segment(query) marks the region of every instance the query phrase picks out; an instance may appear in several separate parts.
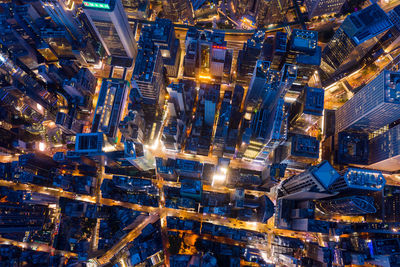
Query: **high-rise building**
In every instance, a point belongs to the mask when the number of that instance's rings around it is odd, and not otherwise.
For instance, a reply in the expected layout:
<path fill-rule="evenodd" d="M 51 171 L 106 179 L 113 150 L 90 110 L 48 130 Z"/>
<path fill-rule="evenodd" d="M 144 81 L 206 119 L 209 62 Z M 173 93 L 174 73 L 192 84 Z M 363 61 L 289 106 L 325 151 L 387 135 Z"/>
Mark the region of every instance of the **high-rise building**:
<path fill-rule="evenodd" d="M 305 3 L 308 13 L 309 20 L 313 17 L 324 15 L 326 14 L 337 13 L 341 10 L 341 8 L 346 1 L 347 0 L 331 0 L 327 1 L 323 0 L 306 0 Z"/>
<path fill-rule="evenodd" d="M 298 86 L 306 86 L 308 83 L 312 75 L 316 72 L 320 65 L 321 61 L 321 48 L 318 44 L 318 31 L 306 30 L 294 29 L 290 37 L 288 45 L 288 52 L 286 56 L 285 62 L 288 63 L 293 64 L 297 66 L 297 78 L 294 84 Z"/>
<path fill-rule="evenodd" d="M 70 134 L 74 135 L 82 132 L 84 122 L 82 121 L 77 120 L 74 118 L 76 113 L 76 108 L 71 108 L 68 113 L 62 112 L 61 111 L 57 113 L 55 122 L 58 127 L 66 134 Z"/>
<path fill-rule="evenodd" d="M 245 158 L 254 159 L 262 161 L 266 160 L 270 152 L 287 139 L 287 120 L 285 114 L 284 102 L 281 97 L 277 103 L 276 107 L 271 111 L 265 108 L 257 111 L 254 115 L 250 125 L 251 133 L 251 139 L 244 153 Z M 242 142 L 243 145 L 246 142 Z"/>
<path fill-rule="evenodd" d="M 281 23 L 286 21 L 286 16 L 288 11 L 290 7 L 290 1 L 286 0 L 260 0 L 255 2 L 257 3 L 257 7 L 255 11 L 256 13 L 256 23 L 258 27 L 263 27 L 269 24 L 276 24 Z"/>
<path fill-rule="evenodd" d="M 326 192 L 329 191 L 329 187 L 340 177 L 339 173 L 326 161 L 311 167 L 307 170 L 297 175 L 291 177 L 281 182 L 280 187 L 281 194 L 284 198 L 293 199 L 313 199 L 320 198 L 320 196 L 326 197 Z"/>
<path fill-rule="evenodd" d="M 382 218 L 384 222 L 399 222 L 400 220 L 400 187 L 396 186 L 392 186 L 386 185 L 385 186 L 383 190 L 383 197 L 382 214 Z"/>
<path fill-rule="evenodd" d="M 174 27 L 171 20 L 165 19 L 159 19 L 158 17 L 153 25 L 142 28 L 139 43 L 140 47 L 143 48 L 147 47 L 151 42 L 159 47 L 163 61 L 167 76 L 174 77 L 178 76 L 178 70 L 180 62 L 180 52 L 181 52 L 179 40 L 175 36 L 175 32 Z"/>
<path fill-rule="evenodd" d="M 197 38 L 196 40 L 192 40 L 188 41 L 188 44 L 186 48 L 186 53 L 184 57 L 184 76 L 193 77 L 195 77 L 196 73 L 197 64 L 198 44 Z M 190 29 L 188 32 L 189 33 Z"/>
<path fill-rule="evenodd" d="M 383 176 L 381 171 L 365 169 L 351 168 L 347 168 L 347 170 L 342 171 L 340 177 L 333 182 L 330 186 L 329 189 L 333 191 L 349 191 L 353 193 L 357 191 L 378 191 L 382 190 L 386 182 L 385 178 Z"/>
<path fill-rule="evenodd" d="M 215 85 L 201 84 L 200 87 L 205 91 L 204 112 L 204 120 L 205 124 L 211 127 L 214 125 L 215 116 L 217 109 L 217 105 L 219 101 L 220 93 L 220 87 L 219 85 Z"/>
<path fill-rule="evenodd" d="M 8 49 L 17 58 L 30 68 L 35 68 L 45 59 L 42 54 L 43 50 L 41 49 L 41 45 L 38 45 L 40 41 L 40 35 L 39 28 L 36 23 L 37 19 L 39 15 L 33 6 L 35 5 L 25 4 L 17 5 L 11 2 L 9 3 L 3 3 L 3 7 L 1 11 L 1 27 L 2 45 Z"/>
<path fill-rule="evenodd" d="M 349 197 L 336 198 L 328 200 L 321 200 L 317 201 L 316 205 L 323 213 L 328 214 L 353 215 L 360 215 L 370 213 L 375 213 L 376 209 L 374 205 L 374 198 L 367 196 L 347 196 Z"/>
<path fill-rule="evenodd" d="M 0 68 L 5 74 L 4 78 L 6 77 L 12 84 L 8 82 L 13 88 L 9 90 L 3 91 L 3 99 L 4 101 L 6 96 L 10 96 L 9 101 L 14 103 L 14 108 L 20 109 L 19 111 L 24 113 L 28 116 L 32 116 L 35 122 L 40 122 L 47 118 L 48 119 L 54 119 L 57 111 L 56 106 L 58 100 L 55 94 L 48 91 L 45 87 L 42 81 L 37 78 L 35 73 L 25 66 L 21 68 L 16 64 L 5 54 L 0 54 Z"/>
<path fill-rule="evenodd" d="M 172 20 L 173 21 L 179 21 L 188 22 L 193 25 L 193 11 L 192 7 L 191 2 L 190 0 L 164 0 L 162 1 L 163 5 L 163 10 L 165 13 L 165 17 Z"/>
<path fill-rule="evenodd" d="M 299 167 L 299 168 L 307 166 L 309 164 L 314 163 L 318 159 L 319 155 L 319 141 L 315 137 L 299 134 L 294 134 L 289 137 L 287 142 L 280 146 L 275 150 L 275 162 L 279 162 L 282 164 L 286 164 L 291 167 Z"/>
<path fill-rule="evenodd" d="M 367 132 L 371 133 L 380 129 L 399 119 L 400 119 L 400 73 L 388 71 L 385 70 L 374 79 L 366 85 L 341 107 L 336 112 L 336 118 L 335 129 L 336 133 L 347 130 Z"/>
<path fill-rule="evenodd" d="M 323 85 L 329 84 L 332 80 L 331 78 L 336 75 L 348 70 L 355 66 L 360 60 L 387 30 L 393 26 L 387 15 L 376 3 L 365 8 L 346 17 L 343 23 L 323 50 L 322 54 L 321 71 Z"/>
<path fill-rule="evenodd" d="M 390 128 L 385 132 L 369 140 L 369 168 L 387 171 L 396 171 L 400 170 L 400 125 L 396 125 Z"/>
<path fill-rule="evenodd" d="M 179 152 L 181 148 L 184 138 L 186 134 L 185 129 L 186 129 L 185 125 L 182 120 L 181 120 L 174 118 L 170 118 L 166 125 L 164 126 L 162 134 L 162 142 L 165 148 L 172 151 Z"/>
<path fill-rule="evenodd" d="M 85 34 L 82 27 L 82 24 L 78 18 L 77 13 L 76 7 L 73 1 L 69 1 L 61 0 L 63 1 L 47 0 L 42 0 L 42 5 L 47 12 L 55 23 L 59 26 L 63 26 L 70 32 L 71 36 L 79 40 L 83 38 Z"/>
<path fill-rule="evenodd" d="M 260 54 L 262 50 L 262 42 L 265 36 L 264 32 L 259 31 L 254 34 L 251 38 L 247 40 L 247 42 L 243 44 L 243 49 L 239 51 L 237 62 L 237 80 L 238 80 L 246 84 L 250 80 L 254 70 L 255 65 Z"/>
<path fill-rule="evenodd" d="M 121 0 L 95 0 L 91 1 L 84 1 L 83 4 L 85 13 L 87 16 L 108 55 L 111 57 L 111 63 L 118 66 L 129 67 L 132 65 L 132 61 L 135 60 L 137 53 L 137 45 L 134 37 L 132 28 L 130 26 L 123 6 Z"/>
<path fill-rule="evenodd" d="M 150 47 L 139 49 L 138 54 L 133 72 L 131 81 L 133 88 L 137 88 L 141 95 L 143 105 L 149 108 L 144 108 L 145 118 L 150 118 L 155 116 L 157 110 L 159 110 L 161 104 L 163 104 L 166 86 L 165 82 L 163 62 L 160 50 L 158 46 L 153 45 Z"/>
<path fill-rule="evenodd" d="M 250 112 L 259 107 L 262 101 L 266 98 L 266 94 L 268 93 L 268 89 L 265 85 L 269 83 L 275 82 L 278 78 L 278 73 L 270 69 L 270 62 L 266 61 L 258 60 L 254 69 L 252 78 L 250 82 L 249 88 L 246 95 L 245 101 L 245 105 L 246 109 Z"/>
<path fill-rule="evenodd" d="M 75 148 L 75 152 L 81 153 L 92 154 L 98 154 L 102 153 L 102 151 L 104 144 L 104 134 L 102 133 L 85 133 L 83 134 L 77 134 L 76 137 Z"/>
<path fill-rule="evenodd" d="M 199 78 L 202 80 L 220 80 L 224 78 L 229 78 L 230 74 L 233 53 L 233 49 L 227 49 L 227 43 L 225 40 L 225 32 L 221 31 L 213 31 L 209 30 L 199 31 L 194 28 L 189 28 L 186 37 L 186 54 L 184 58 L 184 67 L 185 65 L 184 75 L 187 76 Z"/>
<path fill-rule="evenodd" d="M 368 139 L 368 135 L 364 133 L 359 133 L 341 132 L 334 137 L 336 155 L 335 156 L 335 162 L 339 164 L 355 164 L 366 165 L 368 164 L 369 154 Z"/>
<path fill-rule="evenodd" d="M 119 127 L 121 133 L 127 141 L 132 141 L 136 143 L 144 143 L 145 137 L 145 121 L 143 117 L 139 112 L 130 110 L 127 116 L 120 122 Z"/>
<path fill-rule="evenodd" d="M 213 154 L 221 157 L 223 155 L 225 143 L 226 143 L 228 132 L 229 127 L 229 123 L 231 116 L 231 107 L 232 109 L 231 102 L 232 92 L 229 91 L 225 92 L 225 93 L 221 103 L 221 105 L 218 118 L 216 130 L 214 137 L 213 150 L 212 152 Z"/>
<path fill-rule="evenodd" d="M 245 105 L 247 113 L 245 116 L 251 117 L 251 122 L 247 130 L 245 124 L 241 148 L 246 158 L 253 158 L 264 160 L 268 157 L 269 153 L 286 139 L 287 133 L 287 117 L 286 115 L 287 109 L 284 104 L 284 97 L 289 88 L 293 83 L 296 78 L 296 67 L 289 64 L 285 64 L 280 72 L 269 69 L 270 62 L 264 61 L 258 61 L 254 73 L 245 101 Z M 256 113 L 252 114 L 253 110 Z"/>
<path fill-rule="evenodd" d="M 173 103 L 176 115 L 175 115 L 176 117 L 178 113 L 185 113 L 186 111 L 185 85 L 182 81 L 178 83 L 172 83 L 166 88 L 168 92 L 170 99 L 171 102 Z"/>
<path fill-rule="evenodd" d="M 324 107 L 324 90 L 320 88 L 306 87 L 296 102 L 291 105 L 289 113 L 289 119 L 290 125 L 298 131 L 307 131 L 307 129 L 316 123 L 322 116 L 323 111 Z"/>
<path fill-rule="evenodd" d="M 388 13 L 389 18 L 393 24 L 393 26 L 388 33 L 391 35 L 387 37 L 387 41 L 382 45 L 382 49 L 383 47 L 385 51 L 391 51 L 396 48 L 398 47 L 398 45 L 400 38 L 400 6 L 398 5 L 392 10 L 388 12 Z"/>
<path fill-rule="evenodd" d="M 138 88 L 143 98 L 144 103 L 155 104 L 160 103 L 161 100 L 160 95 L 165 89 L 163 66 L 161 54 L 159 49 L 156 45 L 151 49 L 139 49 L 138 55 L 132 77 L 132 82 L 133 86 Z"/>
<path fill-rule="evenodd" d="M 99 59 L 99 56 L 95 48 L 93 38 L 90 38 L 83 24 L 79 18 L 78 8 L 73 1 L 68 1 L 42 0 L 42 5 L 49 15 L 54 23 L 58 26 L 55 30 L 51 25 L 41 25 L 41 35 L 42 37 L 56 53 L 57 57 L 71 57 L 75 58 L 83 65 L 97 63 Z"/>
<path fill-rule="evenodd" d="M 84 96 L 93 95 L 95 92 L 96 87 L 97 83 L 97 80 L 90 70 L 86 68 L 81 68 L 77 74 L 72 78 L 64 81 L 63 86 L 65 90 L 68 90 L 76 91 Z M 69 89 L 66 89 L 66 87 L 69 87 Z"/>
<path fill-rule="evenodd" d="M 127 104 L 127 96 L 129 88 L 129 83 L 126 81 L 118 79 L 103 79 L 95 111 L 91 132 L 93 133 L 98 132 L 102 132 L 108 137 L 114 139 L 114 142 L 118 142 L 117 132 L 119 124 L 122 118 L 122 116 Z"/>
<path fill-rule="evenodd" d="M 279 67 L 284 60 L 285 55 L 287 54 L 288 46 L 287 42 L 288 34 L 284 32 L 279 31 L 275 33 L 275 35 L 272 46 L 272 62 L 271 66 L 275 69 L 279 69 Z"/>
<path fill-rule="evenodd" d="M 150 14 L 150 1 L 148 0 L 122 0 L 122 4 L 126 13 L 127 17 L 130 19 L 146 19 Z"/>

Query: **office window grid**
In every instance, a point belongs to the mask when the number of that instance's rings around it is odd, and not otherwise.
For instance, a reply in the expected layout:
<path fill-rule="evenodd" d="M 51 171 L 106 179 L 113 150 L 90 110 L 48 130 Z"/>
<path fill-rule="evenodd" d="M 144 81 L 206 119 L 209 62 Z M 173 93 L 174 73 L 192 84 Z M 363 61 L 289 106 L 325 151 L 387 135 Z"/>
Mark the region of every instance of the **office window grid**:
<path fill-rule="evenodd" d="M 396 103 L 395 101 L 387 102 L 385 95 L 392 89 L 387 87 L 389 83 L 389 76 L 395 73 L 384 71 L 368 84 L 366 85 L 340 108 L 336 112 L 336 132 L 340 132 L 349 129 L 370 132 L 375 131 L 394 121 L 400 117 L 400 102 Z"/>

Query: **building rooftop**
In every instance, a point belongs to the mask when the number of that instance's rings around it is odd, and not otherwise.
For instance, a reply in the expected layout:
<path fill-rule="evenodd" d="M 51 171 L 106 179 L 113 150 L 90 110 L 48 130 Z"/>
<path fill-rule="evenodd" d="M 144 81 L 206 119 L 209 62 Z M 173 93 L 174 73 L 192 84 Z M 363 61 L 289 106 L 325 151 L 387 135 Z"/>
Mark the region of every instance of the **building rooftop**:
<path fill-rule="evenodd" d="M 329 162 L 325 161 L 323 161 L 323 162 L 313 167 L 312 166 L 311 172 L 320 182 L 326 189 L 335 181 L 340 177 L 340 174 L 333 168 Z"/>
<path fill-rule="evenodd" d="M 369 157 L 369 147 L 368 134 L 360 133 L 341 132 L 338 134 L 337 141 L 338 146 L 337 151 L 337 157 L 336 161 L 340 164 L 367 164 Z"/>
<path fill-rule="evenodd" d="M 132 78 L 138 81 L 150 82 L 152 79 L 155 66 L 157 59 L 157 57 L 162 55 L 159 53 L 159 49 L 157 46 L 153 46 L 152 49 L 148 48 L 144 49 L 139 49 L 133 73 Z"/>
<path fill-rule="evenodd" d="M 385 80 L 384 85 L 385 83 L 385 102 L 397 104 L 400 104 L 400 73 L 398 72 L 384 71 L 384 76 Z"/>
<path fill-rule="evenodd" d="M 113 11 L 115 7 L 115 0 L 84 0 L 83 3 L 84 9 L 94 9 L 106 11 Z"/>
<path fill-rule="evenodd" d="M 270 70 L 271 63 L 268 61 L 266 61 L 258 60 L 256 64 L 256 72 L 255 74 L 257 78 L 266 78 L 269 70 Z"/>
<path fill-rule="evenodd" d="M 319 156 L 319 142 L 315 137 L 304 135 L 297 134 L 293 136 L 292 135 L 291 144 L 291 153 L 293 156 L 297 156 L 314 158 L 318 158 Z"/>
<path fill-rule="evenodd" d="M 314 53 L 318 46 L 318 31 L 294 29 L 292 33 L 290 38 L 290 45 L 291 43 L 290 49 L 296 51 L 308 53 Z"/>
<path fill-rule="evenodd" d="M 304 104 L 303 111 L 304 113 L 318 116 L 322 116 L 323 111 L 324 107 L 324 96 L 325 92 L 324 89 L 319 88 L 307 87 L 304 92 Z"/>
<path fill-rule="evenodd" d="M 351 188 L 377 191 L 382 190 L 386 182 L 385 178 L 383 176 L 381 171 L 364 169 L 352 168 L 348 168 L 343 176 L 347 184 Z"/>
<path fill-rule="evenodd" d="M 274 42 L 274 46 L 275 52 L 280 53 L 285 53 L 287 48 L 287 33 L 278 31 L 280 32 L 277 32 L 275 38 Z"/>
<path fill-rule="evenodd" d="M 141 47 L 146 47 L 150 41 L 150 40 L 156 44 L 165 45 L 169 46 L 170 45 L 171 37 L 172 37 L 171 32 L 172 30 L 174 33 L 174 28 L 172 23 L 171 20 L 157 18 L 154 24 L 142 28 L 139 43 Z"/>
<path fill-rule="evenodd" d="M 341 27 L 348 36 L 354 40 L 356 44 L 360 44 L 369 39 L 376 36 L 381 33 L 387 30 L 393 26 L 386 13 L 380 8 L 378 4 L 373 4 L 361 10 L 351 14 L 347 16 Z"/>

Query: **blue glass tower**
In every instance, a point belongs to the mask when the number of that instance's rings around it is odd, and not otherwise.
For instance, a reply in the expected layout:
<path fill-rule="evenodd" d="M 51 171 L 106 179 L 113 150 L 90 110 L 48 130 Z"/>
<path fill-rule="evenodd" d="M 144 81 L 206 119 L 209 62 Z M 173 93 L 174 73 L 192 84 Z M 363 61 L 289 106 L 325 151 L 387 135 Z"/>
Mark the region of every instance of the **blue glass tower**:
<path fill-rule="evenodd" d="M 329 79 L 335 75 L 347 70 L 354 66 L 369 50 L 378 40 L 378 38 L 393 26 L 393 25 L 386 14 L 376 3 L 367 7 L 346 17 L 346 18 L 322 52 L 322 57 L 321 68 L 323 76 L 322 83 L 329 83 Z"/>
<path fill-rule="evenodd" d="M 386 182 L 385 178 L 383 176 L 381 171 L 365 169 L 352 168 L 348 168 L 348 169 L 342 172 L 340 178 L 330 185 L 329 189 L 333 191 L 350 191 L 354 192 L 359 191 L 378 191 L 382 190 Z"/>
<path fill-rule="evenodd" d="M 376 78 L 366 85 L 348 101 L 336 111 L 336 118 L 335 131 L 336 133 L 347 130 L 366 132 L 373 132 L 395 121 L 400 118 L 400 72 L 384 71 L 376 77 Z"/>
<path fill-rule="evenodd" d="M 369 141 L 369 145 L 370 155 L 369 160 L 370 168 L 378 169 L 388 171 L 396 171 L 400 169 L 400 125 L 396 125 L 388 130 L 384 133 L 373 138 Z"/>
<path fill-rule="evenodd" d="M 133 31 L 128 22 L 128 20 L 122 4 L 120 0 L 93 0 L 91 1 L 83 1 L 84 11 L 88 18 L 108 55 L 111 56 L 113 64 L 120 66 L 130 67 L 137 54 L 137 44 L 134 38 Z"/>
<path fill-rule="evenodd" d="M 317 202 L 317 206 L 320 210 L 326 214 L 330 214 L 353 215 L 358 215 L 370 213 L 375 213 L 376 209 L 374 206 L 374 198 L 367 196 L 351 196 L 345 197 L 335 199 L 327 200 L 321 200 Z"/>

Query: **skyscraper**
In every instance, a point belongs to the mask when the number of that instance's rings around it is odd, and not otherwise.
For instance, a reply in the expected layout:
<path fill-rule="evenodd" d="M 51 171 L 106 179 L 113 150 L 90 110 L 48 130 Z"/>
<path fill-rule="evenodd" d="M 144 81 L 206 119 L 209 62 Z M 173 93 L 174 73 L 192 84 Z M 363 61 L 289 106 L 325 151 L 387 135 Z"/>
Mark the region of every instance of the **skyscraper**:
<path fill-rule="evenodd" d="M 162 1 L 163 7 L 163 9 L 166 14 L 165 14 L 167 19 L 168 18 L 174 21 L 186 21 L 192 24 L 193 22 L 193 11 L 192 7 L 191 2 L 190 0 L 164 0 Z"/>
<path fill-rule="evenodd" d="M 148 44 L 153 43 L 159 47 L 163 61 L 167 76 L 174 77 L 178 76 L 178 70 L 180 62 L 180 45 L 179 41 L 175 36 L 175 32 L 174 27 L 171 20 L 165 19 L 158 19 L 158 17 L 153 25 L 142 28 L 140 37 L 139 44 L 141 48 L 145 48 Z"/>
<path fill-rule="evenodd" d="M 397 125 L 390 128 L 385 132 L 373 138 L 369 142 L 369 149 L 370 153 L 369 162 L 369 168 L 377 169 L 381 170 L 390 171 L 396 171 L 400 170 L 400 125 Z"/>
<path fill-rule="evenodd" d="M 296 102 L 291 105 L 290 114 L 290 118 L 289 118 L 291 126 L 301 131 L 305 131 L 309 127 L 316 123 L 321 117 L 323 112 L 324 104 L 324 90 L 320 88 L 307 87 L 303 89 L 302 94 Z"/>
<path fill-rule="evenodd" d="M 119 124 L 122 118 L 122 114 L 126 106 L 129 82 L 118 79 L 103 79 L 99 95 L 92 126 L 92 133 L 98 132 L 102 132 L 108 136 L 109 138 L 113 138 L 116 143 L 117 141 L 117 132 Z"/>
<path fill-rule="evenodd" d="M 269 24 L 277 24 L 286 21 L 286 15 L 288 11 L 291 1 L 285 0 L 261 0 L 255 1 L 257 4 L 257 8 L 255 9 L 256 15 L 256 20 L 257 26 L 262 27 Z"/>
<path fill-rule="evenodd" d="M 84 36 L 84 34 L 81 23 L 78 18 L 76 13 L 76 8 L 73 1 L 67 1 L 63 0 L 59 1 L 53 0 L 42 0 L 42 4 L 44 8 L 48 13 L 54 22 L 59 26 L 64 26 L 70 33 L 72 37 L 78 40 L 82 39 Z"/>
<path fill-rule="evenodd" d="M 41 38 L 46 41 L 51 48 L 57 58 L 70 59 L 75 59 L 73 51 L 75 41 L 68 32 L 64 29 L 52 29 L 48 24 L 41 30 L 40 34 Z"/>
<path fill-rule="evenodd" d="M 327 192 L 334 181 L 336 181 L 340 176 L 338 172 L 326 161 L 321 163 L 308 169 L 308 170 L 284 180 L 280 185 L 281 193 L 286 198 L 293 199 L 318 198 L 322 192 L 322 194 Z"/>
<path fill-rule="evenodd" d="M 288 45 L 288 50 L 285 61 L 280 63 L 282 67 L 283 62 L 294 64 L 298 67 L 297 72 L 297 77 L 295 85 L 300 86 L 306 86 L 311 77 L 319 67 L 321 63 L 321 48 L 318 44 L 318 31 L 306 30 L 294 29 L 290 37 Z"/>
<path fill-rule="evenodd" d="M 336 133 L 346 130 L 370 132 L 370 133 L 390 124 L 400 118 L 400 73 L 388 71 L 385 70 L 374 79 L 366 85 L 348 101 L 336 111 L 336 118 L 335 129 Z"/>
<path fill-rule="evenodd" d="M 294 134 L 289 137 L 287 142 L 283 145 L 278 147 L 275 151 L 275 162 L 279 162 L 282 164 L 286 164 L 291 167 L 303 168 L 308 165 L 315 162 L 318 158 L 319 154 L 319 141 L 315 137 L 299 134 Z"/>
<path fill-rule="evenodd" d="M 378 191 L 382 190 L 386 182 L 385 178 L 383 177 L 382 172 L 375 170 L 363 169 L 353 168 L 349 168 L 341 172 L 340 178 L 336 179 L 330 186 L 330 190 L 338 192 L 343 191 L 349 191 L 353 193 L 357 191 Z"/>
<path fill-rule="evenodd" d="M 217 125 L 214 138 L 213 151 L 212 151 L 214 155 L 221 156 L 223 155 L 224 146 L 227 139 L 228 130 L 229 126 L 229 122 L 231 115 L 231 102 L 232 92 L 228 91 L 226 92 L 225 92 L 224 96 L 221 102 L 221 106 L 217 122 Z"/>
<path fill-rule="evenodd" d="M 319 200 L 316 204 L 317 207 L 325 213 L 328 214 L 353 215 L 358 215 L 370 213 L 375 213 L 376 209 L 374 206 L 374 198 L 367 196 L 348 196 L 350 197 L 345 197 L 332 199 L 328 200 Z"/>
<path fill-rule="evenodd" d="M 384 222 L 399 222 L 400 220 L 400 187 L 398 186 L 390 186 L 386 185 L 383 190 L 383 199 L 382 218 Z"/>
<path fill-rule="evenodd" d="M 286 139 L 287 131 L 287 121 L 286 110 L 284 104 L 284 97 L 288 89 L 296 78 L 296 66 L 289 64 L 284 65 L 280 72 L 270 69 L 270 62 L 258 60 L 255 68 L 254 73 L 245 101 L 247 112 L 246 116 L 252 117 L 249 129 L 245 129 L 243 137 L 241 150 L 243 150 L 246 158 L 255 158 L 261 160 L 265 160 L 272 149 L 276 148 L 280 143 Z"/>
<path fill-rule="evenodd" d="M 128 22 L 121 0 L 94 0 L 92 1 L 84 1 L 83 3 L 85 12 L 107 53 L 112 59 L 111 64 L 126 67 L 130 67 L 137 54 L 137 45 L 131 28 Z"/>
<path fill-rule="evenodd" d="M 354 164 L 367 165 L 368 163 L 369 152 L 368 141 L 368 134 L 364 133 L 346 132 L 341 132 L 334 137 L 335 147 L 336 152 L 335 159 L 336 163 L 341 164 Z"/>
<path fill-rule="evenodd" d="M 219 101 L 220 91 L 220 86 L 218 85 L 214 85 L 202 84 L 201 87 L 205 92 L 205 97 L 204 108 L 205 106 L 204 113 L 204 121 L 208 126 L 212 127 L 214 123 L 216 111 L 217 111 L 217 105 Z"/>
<path fill-rule="evenodd" d="M 36 78 L 34 73 L 29 70 L 25 65 L 23 70 L 10 59 L 7 55 L 0 53 L 0 68 L 5 74 L 6 79 L 11 82 L 14 88 L 4 92 L 2 99 L 3 101 L 7 95 L 14 96 L 16 98 L 13 104 L 15 108 L 19 109 L 29 117 L 30 116 L 37 122 L 43 121 L 46 117 L 49 119 L 54 119 L 56 114 L 57 108 L 56 110 L 57 97 L 46 89 L 43 84 L 42 81 Z M 17 99 L 22 100 L 18 104 Z M 20 97 L 22 92 L 23 98 Z"/>
<path fill-rule="evenodd" d="M 155 105 L 160 104 L 164 99 L 159 97 L 164 93 L 166 85 L 165 86 L 164 75 L 163 61 L 160 50 L 158 46 L 153 45 L 149 47 L 139 49 L 138 54 L 136 61 L 134 70 L 132 76 L 132 83 L 133 87 L 138 88 L 142 96 L 143 102 L 144 104 Z"/>
<path fill-rule="evenodd" d="M 265 37 L 265 33 L 258 31 L 251 38 L 247 40 L 247 42 L 243 44 L 243 49 L 239 51 L 237 62 L 237 72 L 238 76 L 237 80 L 246 84 L 251 79 L 255 64 L 256 64 L 257 60 L 261 53 L 262 49 L 262 42 Z"/>
<path fill-rule="evenodd" d="M 168 102 L 169 107 L 169 111 L 170 111 L 172 116 L 177 117 L 184 116 L 185 110 L 185 105 L 184 88 L 184 84 L 182 83 L 172 83 L 166 88 L 167 90 L 170 98 Z"/>
<path fill-rule="evenodd" d="M 329 83 L 334 75 L 339 74 L 352 68 L 369 50 L 385 32 L 393 26 L 387 15 L 377 4 L 373 4 L 373 5 L 347 16 L 343 23 L 323 50 L 322 55 L 321 69 L 322 71 L 322 78 L 323 85 Z"/>
<path fill-rule="evenodd" d="M 262 108 L 254 114 L 249 126 L 249 128 L 245 129 L 242 140 L 242 148 L 244 153 L 244 157 L 248 159 L 253 159 L 261 161 L 265 161 L 268 157 L 269 153 L 286 139 L 287 135 L 287 120 L 285 115 L 284 102 L 283 98 L 278 98 L 277 102 L 274 108 L 271 111 L 267 108 Z"/>
<path fill-rule="evenodd" d="M 62 1 L 52 0 L 42 0 L 42 5 L 58 28 L 57 31 L 52 31 L 46 28 L 45 37 L 50 38 L 59 37 L 55 40 L 62 38 L 61 37 L 74 40 L 69 42 L 72 44 L 72 53 L 81 64 L 96 63 L 100 59 L 95 48 L 99 43 L 93 39 L 95 38 L 90 38 L 86 29 L 80 19 L 79 10 L 73 1 L 61 0 Z M 69 43 L 62 42 L 61 48 Z M 62 36 L 55 36 L 53 35 L 58 32 Z"/>
<path fill-rule="evenodd" d="M 337 13 L 341 10 L 341 8 L 346 1 L 347 0 L 328 0 L 330 1 L 322 0 L 305 0 L 305 4 L 307 8 L 309 20 L 313 17 L 324 15 L 326 14 Z"/>
<path fill-rule="evenodd" d="M 150 13 L 150 1 L 148 0 L 122 0 L 122 3 L 128 18 L 140 18 L 144 19 L 148 17 Z"/>
<path fill-rule="evenodd" d="M 265 84 L 277 81 L 278 77 L 278 73 L 270 68 L 271 62 L 267 61 L 258 60 L 254 69 L 252 78 L 250 82 L 249 88 L 246 95 L 245 102 L 245 106 L 250 112 L 259 107 L 260 103 L 265 99 L 268 92 L 268 89 Z"/>
<path fill-rule="evenodd" d="M 121 133 L 127 141 L 132 141 L 136 143 L 143 143 L 145 139 L 145 121 L 143 117 L 139 112 L 130 110 L 128 115 L 126 116 L 125 116 L 124 120 L 120 122 L 119 127 Z"/>

